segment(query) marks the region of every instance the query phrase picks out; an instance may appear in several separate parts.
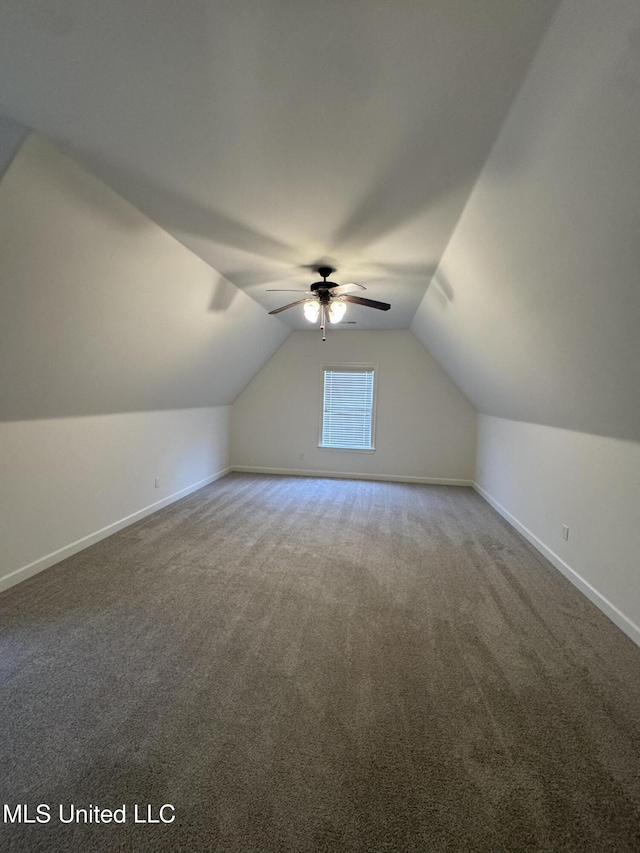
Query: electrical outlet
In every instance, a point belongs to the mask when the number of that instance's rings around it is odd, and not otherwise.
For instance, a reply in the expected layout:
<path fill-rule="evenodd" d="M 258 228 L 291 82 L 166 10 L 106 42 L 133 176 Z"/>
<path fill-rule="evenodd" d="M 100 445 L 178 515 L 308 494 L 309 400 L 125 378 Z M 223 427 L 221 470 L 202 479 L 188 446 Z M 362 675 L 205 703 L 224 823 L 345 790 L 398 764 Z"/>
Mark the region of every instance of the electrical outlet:
<path fill-rule="evenodd" d="M 563 525 L 562 528 L 562 538 L 566 541 L 568 541 L 569 537 L 569 528 L 567 525 Z"/>
<path fill-rule="evenodd" d="M 155 479 L 155 488 L 159 488 L 160 486 L 160 480 L 157 476 Z"/>

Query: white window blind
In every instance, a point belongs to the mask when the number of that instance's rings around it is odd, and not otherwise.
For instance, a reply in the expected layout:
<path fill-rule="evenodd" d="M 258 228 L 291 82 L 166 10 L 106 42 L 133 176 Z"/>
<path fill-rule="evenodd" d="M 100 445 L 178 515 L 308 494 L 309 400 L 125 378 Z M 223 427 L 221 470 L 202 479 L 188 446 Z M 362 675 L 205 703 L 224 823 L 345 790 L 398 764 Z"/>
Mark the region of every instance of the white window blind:
<path fill-rule="evenodd" d="M 348 449 L 373 449 L 372 432 L 374 389 L 374 369 L 351 369 L 325 368 L 324 373 L 323 412 L 321 438 L 321 446 Z"/>

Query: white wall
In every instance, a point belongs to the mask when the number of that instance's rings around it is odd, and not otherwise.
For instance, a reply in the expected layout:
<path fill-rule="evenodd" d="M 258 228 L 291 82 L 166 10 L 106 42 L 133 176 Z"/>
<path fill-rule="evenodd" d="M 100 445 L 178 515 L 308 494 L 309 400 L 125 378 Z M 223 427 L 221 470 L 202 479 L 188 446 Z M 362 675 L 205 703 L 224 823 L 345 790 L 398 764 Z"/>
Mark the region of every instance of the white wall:
<path fill-rule="evenodd" d="M 232 465 L 240 467 L 288 472 L 349 473 L 381 477 L 471 480 L 474 469 L 475 437 L 475 410 L 410 331 L 362 331 L 329 329 L 327 343 L 322 342 L 319 330 L 315 330 L 294 332 L 237 399 L 232 408 Z M 376 452 L 341 451 L 318 448 L 323 365 L 338 363 L 378 363 Z"/>
<path fill-rule="evenodd" d="M 0 423 L 0 589 L 14 584 L 152 511 L 212 480 L 227 467 L 230 407 L 218 407 Z M 161 480 L 156 489 L 155 477 Z"/>
<path fill-rule="evenodd" d="M 477 482 L 484 492 L 569 578 L 640 643 L 640 326 L 639 248 L 640 214 L 640 56 L 640 4 L 635 0 L 563 0 L 511 109 L 411 327 L 479 411 Z M 562 523 L 570 526 L 570 540 L 561 540 Z"/>
<path fill-rule="evenodd" d="M 40 138 L 30 135 L 0 181 L 0 588 L 9 586 L 127 523 L 211 480 L 228 467 L 230 403 L 286 336 L 287 328 L 115 193 Z"/>
<path fill-rule="evenodd" d="M 636 642 L 640 644 L 640 443 L 585 434 L 562 429 L 518 422 L 482 415 L 479 419 L 476 481 L 483 494 L 561 570 Z M 563 523 L 569 526 L 569 539 L 565 542 L 561 536 Z"/>

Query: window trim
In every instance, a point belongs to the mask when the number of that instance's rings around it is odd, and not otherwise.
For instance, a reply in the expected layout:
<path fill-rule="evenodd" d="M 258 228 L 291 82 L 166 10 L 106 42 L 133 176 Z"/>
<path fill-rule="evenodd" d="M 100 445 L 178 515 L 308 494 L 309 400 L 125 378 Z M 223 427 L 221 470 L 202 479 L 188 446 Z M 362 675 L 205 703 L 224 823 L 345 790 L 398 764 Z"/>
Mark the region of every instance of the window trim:
<path fill-rule="evenodd" d="M 327 451 L 335 451 L 341 453 L 374 453 L 376 449 L 376 424 L 378 381 L 378 363 L 330 363 L 322 366 L 320 373 L 319 438 L 317 448 Z M 371 416 L 371 448 L 339 448 L 322 444 L 324 412 L 324 382 L 326 370 L 332 371 L 353 372 L 362 371 L 373 372 L 373 390 Z"/>

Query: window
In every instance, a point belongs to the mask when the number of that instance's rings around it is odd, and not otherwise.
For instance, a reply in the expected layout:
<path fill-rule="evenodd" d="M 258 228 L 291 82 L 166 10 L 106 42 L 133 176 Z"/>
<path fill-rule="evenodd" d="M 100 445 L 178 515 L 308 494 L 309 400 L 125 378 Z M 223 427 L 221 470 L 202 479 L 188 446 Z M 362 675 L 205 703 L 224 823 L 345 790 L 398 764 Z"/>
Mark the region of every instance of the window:
<path fill-rule="evenodd" d="M 359 366 L 353 365 L 324 367 L 320 447 L 339 449 L 366 450 L 374 450 L 374 381 L 375 367 L 370 365 Z"/>

